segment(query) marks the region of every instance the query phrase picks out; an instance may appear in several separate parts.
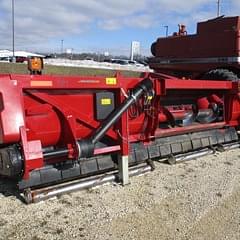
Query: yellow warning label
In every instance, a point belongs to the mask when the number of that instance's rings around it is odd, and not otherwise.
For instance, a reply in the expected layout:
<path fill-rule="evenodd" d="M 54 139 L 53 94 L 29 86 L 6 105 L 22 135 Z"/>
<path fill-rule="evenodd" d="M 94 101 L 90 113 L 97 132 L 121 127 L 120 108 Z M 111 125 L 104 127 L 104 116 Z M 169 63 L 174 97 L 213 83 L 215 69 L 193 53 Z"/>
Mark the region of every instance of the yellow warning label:
<path fill-rule="evenodd" d="M 149 101 L 153 99 L 153 96 L 148 96 L 147 98 Z"/>
<path fill-rule="evenodd" d="M 117 83 L 117 79 L 115 78 L 106 78 L 106 84 L 109 85 L 116 85 Z"/>
<path fill-rule="evenodd" d="M 111 99 L 109 98 L 105 98 L 101 99 L 101 105 L 111 105 Z"/>

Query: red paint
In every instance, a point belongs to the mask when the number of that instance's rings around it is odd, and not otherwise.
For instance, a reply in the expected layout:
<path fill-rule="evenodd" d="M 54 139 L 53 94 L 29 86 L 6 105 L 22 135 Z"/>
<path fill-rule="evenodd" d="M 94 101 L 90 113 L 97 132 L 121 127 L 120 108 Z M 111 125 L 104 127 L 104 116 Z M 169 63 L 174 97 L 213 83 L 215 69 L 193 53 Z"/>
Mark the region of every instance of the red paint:
<path fill-rule="evenodd" d="M 197 26 L 197 30 L 196 34 L 182 35 L 176 35 L 158 38 L 152 45 L 152 53 L 154 57 L 150 61 L 150 67 L 156 71 L 172 75 L 174 75 L 192 79 L 201 77 L 202 75 L 210 70 L 220 68 L 224 68 L 237 71 L 239 74 L 240 66 L 239 61 L 236 59 L 240 57 L 240 16 L 235 17 L 221 17 L 198 23 Z"/>
<path fill-rule="evenodd" d="M 12 75 L 0 75 L 0 110 L 0 138 L 2 144 L 19 144 L 22 148 L 24 159 L 25 171 L 24 178 L 27 179 L 29 174 L 33 169 L 40 168 L 47 163 L 43 158 L 43 147 L 68 148 L 68 159 L 76 159 L 78 155 L 78 149 L 75 141 L 85 138 L 89 138 L 100 125 L 102 121 L 97 121 L 95 114 L 95 91 L 112 91 L 115 96 L 115 107 L 119 106 L 126 98 L 124 93 L 129 94 L 129 90 L 141 82 L 144 78 L 130 78 L 117 75 L 116 84 L 106 84 L 106 77 L 87 77 L 83 76 L 77 77 L 47 76 Z M 221 128 L 227 125 L 238 126 L 240 119 L 240 105 L 238 91 L 238 84 L 227 81 L 182 80 L 177 78 L 161 74 L 145 74 L 153 81 L 155 96 L 148 105 L 144 105 L 145 98 L 139 99 L 136 103 L 137 111 L 135 115 L 129 111 L 124 113 L 121 118 L 105 135 L 110 139 L 110 145 L 103 148 L 95 149 L 94 154 L 105 154 L 119 151 L 122 155 L 129 155 L 130 142 L 142 141 L 146 143 L 155 138 L 214 128 Z M 201 109 L 208 109 L 210 103 L 217 103 L 225 108 L 224 122 L 214 122 L 210 124 L 196 124 L 184 127 L 176 126 L 163 129 L 160 124 L 164 122 L 169 124 L 175 120 L 183 120 L 192 109 L 192 103 L 198 104 Z M 67 159 L 58 158 L 49 160 L 49 162 L 59 162 Z M 32 81 L 37 82 L 43 86 L 36 86 Z M 43 82 L 51 82 L 52 86 Z"/>

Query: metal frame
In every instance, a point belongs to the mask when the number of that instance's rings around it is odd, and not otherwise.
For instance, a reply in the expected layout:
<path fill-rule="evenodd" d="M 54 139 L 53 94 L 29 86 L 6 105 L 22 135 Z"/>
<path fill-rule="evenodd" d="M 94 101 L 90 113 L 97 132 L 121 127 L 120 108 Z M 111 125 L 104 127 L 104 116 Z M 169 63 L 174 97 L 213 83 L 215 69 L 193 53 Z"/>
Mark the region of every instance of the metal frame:
<path fill-rule="evenodd" d="M 0 75 L 1 84 L 0 89 L 1 98 L 4 104 L 1 114 L 1 126 L 3 130 L 1 140 L 2 144 L 12 144 L 19 143 L 21 144 L 24 157 L 24 172 L 23 179 L 28 179 L 30 172 L 34 169 L 44 167 L 44 155 L 43 148 L 44 142 L 37 138 L 28 130 L 26 112 L 31 113 L 33 117 L 37 114 L 43 116 L 49 112 L 53 108 L 57 110 L 61 123 L 61 137 L 56 144 L 67 147 L 68 159 L 76 159 L 79 155 L 79 150 L 76 143 L 80 139 L 90 135 L 102 124 L 98 121 L 96 121 L 93 117 L 71 105 L 66 99 L 67 94 L 79 97 L 79 102 L 85 99 L 80 97 L 86 92 L 103 91 L 107 89 L 115 93 L 117 105 L 123 103 L 130 90 L 143 80 L 148 78 L 153 82 L 155 97 L 151 104 L 151 109 L 155 109 L 153 116 L 147 116 L 149 120 L 144 132 L 137 130 L 139 123 L 135 120 L 129 119 L 128 112 L 124 112 L 117 124 L 106 132 L 106 135 L 115 143 L 111 146 L 95 149 L 93 154 L 107 154 L 115 151 L 120 153 L 119 169 L 121 181 L 124 185 L 128 183 L 128 159 L 130 148 L 130 143 L 142 141 L 145 144 L 158 137 L 177 135 L 189 132 L 199 131 L 214 128 L 221 128 L 225 126 L 239 126 L 240 106 L 238 94 L 238 83 L 234 82 L 226 81 L 183 80 L 162 74 L 145 74 L 145 77 L 133 78 L 125 77 L 118 74 L 114 78 L 84 76 L 76 77 L 50 76 L 10 75 Z M 200 124 L 196 126 L 179 127 L 171 129 L 159 129 L 158 108 L 161 104 L 162 99 L 168 99 L 186 94 L 195 96 L 193 92 L 201 95 L 210 94 L 218 94 L 222 96 L 224 100 L 225 114 L 223 121 L 209 124 Z M 85 128 L 84 136 L 78 134 L 77 122 L 83 124 Z M 43 104 L 38 108 L 32 109 L 31 106 L 33 100 Z M 86 102 L 86 108 L 93 108 L 93 99 L 89 102 Z M 50 106 L 44 110 L 44 104 Z M 51 118 L 55 120 L 56 116 Z"/>

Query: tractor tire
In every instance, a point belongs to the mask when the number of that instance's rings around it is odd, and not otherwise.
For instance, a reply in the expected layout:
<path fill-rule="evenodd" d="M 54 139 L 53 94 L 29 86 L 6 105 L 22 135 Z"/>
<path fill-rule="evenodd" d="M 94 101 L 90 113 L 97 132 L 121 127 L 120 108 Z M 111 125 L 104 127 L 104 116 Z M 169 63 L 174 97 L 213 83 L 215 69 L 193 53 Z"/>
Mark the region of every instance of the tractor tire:
<path fill-rule="evenodd" d="M 201 79 L 210 80 L 225 80 L 238 81 L 239 79 L 239 77 L 233 72 L 226 69 L 216 69 L 212 70 L 204 74 L 201 78 Z"/>

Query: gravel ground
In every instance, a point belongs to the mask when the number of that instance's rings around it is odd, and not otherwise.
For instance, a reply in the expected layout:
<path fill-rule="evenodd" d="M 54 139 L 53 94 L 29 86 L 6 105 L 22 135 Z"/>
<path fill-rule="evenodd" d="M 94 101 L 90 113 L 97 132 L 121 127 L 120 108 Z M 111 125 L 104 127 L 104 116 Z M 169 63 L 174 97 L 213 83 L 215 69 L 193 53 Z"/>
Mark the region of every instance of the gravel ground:
<path fill-rule="evenodd" d="M 94 239 L 98 240 L 117 239 L 139 240 L 144 239 L 173 239 L 196 240 L 200 239 L 217 240 L 225 239 L 236 240 L 240 239 L 240 153 L 238 149 L 228 152 L 220 153 L 189 162 L 171 166 L 161 163 L 156 163 L 156 171 L 144 175 L 132 178 L 130 185 L 123 187 L 117 184 L 112 184 L 89 190 L 77 192 L 37 204 L 25 205 L 14 194 L 14 187 L 9 183 L 7 184 L 0 180 L 0 239 L 30 239 L 34 240 L 47 239 Z"/>

